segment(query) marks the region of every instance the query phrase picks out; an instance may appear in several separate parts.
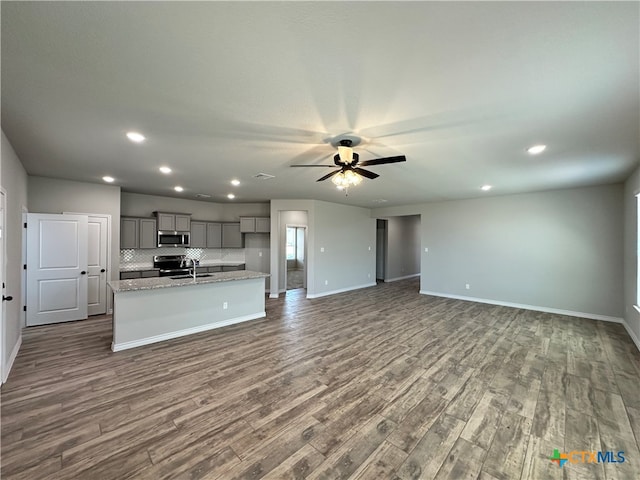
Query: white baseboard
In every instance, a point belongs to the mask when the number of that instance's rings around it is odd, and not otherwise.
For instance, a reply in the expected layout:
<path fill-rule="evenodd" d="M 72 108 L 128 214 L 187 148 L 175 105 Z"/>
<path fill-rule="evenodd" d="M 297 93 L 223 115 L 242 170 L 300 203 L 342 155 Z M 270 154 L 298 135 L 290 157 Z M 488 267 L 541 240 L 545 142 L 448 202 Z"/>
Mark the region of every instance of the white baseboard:
<path fill-rule="evenodd" d="M 340 293 L 342 293 L 354 290 L 376 286 L 375 282 L 371 283 L 339 289 L 315 294 L 307 294 L 306 298 L 310 299 L 322 297 Z"/>
<path fill-rule="evenodd" d="M 279 294 L 277 293 L 270 293 L 269 295 L 269 299 L 270 298 L 276 299 L 279 298 Z"/>
<path fill-rule="evenodd" d="M 387 283 L 413 278 L 418 277 L 422 274 L 419 273 L 415 273 L 417 274 L 406 275 L 406 276 L 392 278 L 388 279 L 384 279 L 384 282 Z"/>
<path fill-rule="evenodd" d="M 18 354 L 22 341 L 22 336 L 20 335 L 12 351 L 7 363 L 4 367 L 4 371 L 2 373 L 2 383 L 6 382 L 14 362 Z"/>
<path fill-rule="evenodd" d="M 256 314 L 247 315 L 226 320 L 211 324 L 204 325 L 181 330 L 165 334 L 158 335 L 138 340 L 116 344 L 117 343 L 112 343 L 111 349 L 115 352 L 163 341 L 202 332 L 252 320 L 266 317 L 266 312 L 263 311 Z"/>
<path fill-rule="evenodd" d="M 626 321 L 622 322 L 627 332 L 636 346 L 639 351 L 640 351 L 640 340 L 634 332 L 629 326 Z"/>
<path fill-rule="evenodd" d="M 523 309 L 570 316 L 590 319 L 625 324 L 622 318 L 590 313 L 572 311 L 554 308 L 530 305 L 508 302 L 456 295 L 421 290 L 420 294 L 456 299 L 481 303 L 518 308 Z"/>

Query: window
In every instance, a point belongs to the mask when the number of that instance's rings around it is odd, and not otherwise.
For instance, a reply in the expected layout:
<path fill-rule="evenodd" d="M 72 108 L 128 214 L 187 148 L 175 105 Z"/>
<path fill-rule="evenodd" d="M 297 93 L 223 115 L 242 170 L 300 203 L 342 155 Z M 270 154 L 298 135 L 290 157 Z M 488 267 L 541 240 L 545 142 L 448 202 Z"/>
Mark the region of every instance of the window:
<path fill-rule="evenodd" d="M 294 260 L 296 257 L 296 228 L 287 227 L 286 232 L 286 260 Z"/>

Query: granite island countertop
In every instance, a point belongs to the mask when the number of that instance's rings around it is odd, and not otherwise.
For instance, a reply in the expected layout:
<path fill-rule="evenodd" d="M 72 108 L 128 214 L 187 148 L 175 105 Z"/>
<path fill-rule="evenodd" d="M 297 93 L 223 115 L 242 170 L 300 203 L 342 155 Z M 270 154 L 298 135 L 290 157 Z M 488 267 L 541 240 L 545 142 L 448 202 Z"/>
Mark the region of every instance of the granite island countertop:
<path fill-rule="evenodd" d="M 203 284 L 224 282 L 262 278 L 267 278 L 271 274 L 244 270 L 236 271 L 213 273 L 197 275 L 195 281 L 193 278 L 181 279 L 173 279 L 170 277 L 160 277 L 144 278 L 125 280 L 114 280 L 107 282 L 114 293 L 133 291 L 147 290 L 176 287 L 185 287 Z"/>

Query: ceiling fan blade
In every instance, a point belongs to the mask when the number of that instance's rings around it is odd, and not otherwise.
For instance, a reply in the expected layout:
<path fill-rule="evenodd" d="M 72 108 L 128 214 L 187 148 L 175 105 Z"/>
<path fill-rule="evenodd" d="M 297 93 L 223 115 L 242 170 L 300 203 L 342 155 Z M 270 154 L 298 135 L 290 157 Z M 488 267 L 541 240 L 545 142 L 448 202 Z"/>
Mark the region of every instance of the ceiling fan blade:
<path fill-rule="evenodd" d="M 394 163 L 402 162 L 406 162 L 406 157 L 403 155 L 399 156 L 389 157 L 367 160 L 358 163 L 358 166 L 363 166 L 378 165 Z"/>
<path fill-rule="evenodd" d="M 322 165 L 312 164 L 309 164 L 305 165 L 290 165 L 290 167 L 326 167 L 335 168 L 335 165 Z"/>
<path fill-rule="evenodd" d="M 365 170 L 361 168 L 353 168 L 354 171 L 358 174 L 362 176 L 370 179 L 374 179 L 378 177 L 379 177 L 379 175 L 375 173 Z"/>
<path fill-rule="evenodd" d="M 338 169 L 324 176 L 317 180 L 317 182 L 323 181 L 330 178 L 335 175 L 339 173 L 342 170 Z"/>

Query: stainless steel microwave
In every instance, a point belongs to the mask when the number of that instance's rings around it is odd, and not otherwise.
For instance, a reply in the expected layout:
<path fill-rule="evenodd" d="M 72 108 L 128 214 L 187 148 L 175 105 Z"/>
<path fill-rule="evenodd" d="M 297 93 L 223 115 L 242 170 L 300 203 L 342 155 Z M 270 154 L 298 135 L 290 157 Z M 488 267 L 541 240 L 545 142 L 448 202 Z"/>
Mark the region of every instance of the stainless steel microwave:
<path fill-rule="evenodd" d="M 171 246 L 176 247 L 182 246 L 187 247 L 190 245 L 190 232 L 166 231 L 158 231 L 158 236 L 157 247 L 167 247 Z"/>

